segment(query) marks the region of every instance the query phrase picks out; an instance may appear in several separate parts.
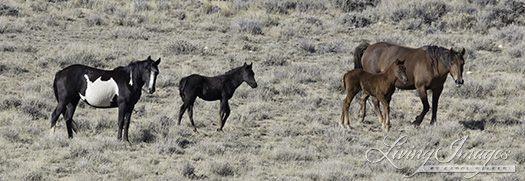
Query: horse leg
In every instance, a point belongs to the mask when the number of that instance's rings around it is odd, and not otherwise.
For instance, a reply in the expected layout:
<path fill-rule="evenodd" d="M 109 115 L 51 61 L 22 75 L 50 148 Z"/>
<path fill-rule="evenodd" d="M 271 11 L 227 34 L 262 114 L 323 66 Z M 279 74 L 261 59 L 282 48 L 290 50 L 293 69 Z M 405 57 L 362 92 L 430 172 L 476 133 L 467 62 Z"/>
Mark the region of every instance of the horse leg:
<path fill-rule="evenodd" d="M 122 140 L 122 133 L 124 126 L 125 121 L 124 120 L 126 116 L 126 108 L 125 104 L 122 104 L 118 106 L 118 133 L 117 138 L 118 140 Z"/>
<path fill-rule="evenodd" d="M 76 125 L 74 124 L 73 117 L 77 105 L 79 100 L 75 100 L 66 105 L 66 109 L 63 114 L 64 118 L 66 121 L 66 125 L 68 134 L 68 138 L 73 138 L 73 131 L 77 131 Z"/>
<path fill-rule="evenodd" d="M 227 119 L 230 113 L 230 110 L 227 98 L 226 100 L 221 100 L 220 118 L 220 122 L 219 126 L 217 130 L 218 131 L 222 132 L 222 130 Z"/>
<path fill-rule="evenodd" d="M 193 116 L 193 107 L 194 105 L 192 104 L 188 106 L 188 113 L 190 120 L 191 123 L 193 127 L 193 131 L 196 132 L 197 132 L 197 129 L 194 123 Z"/>
<path fill-rule="evenodd" d="M 123 128 L 124 141 L 126 141 L 126 144 L 129 146 L 131 146 L 131 143 L 128 138 L 128 134 L 130 122 L 131 115 L 133 111 L 134 107 L 135 106 L 127 106 L 127 109 L 125 110 Z"/>
<path fill-rule="evenodd" d="M 185 96 L 183 100 L 183 105 L 180 107 L 179 116 L 178 120 L 177 125 L 180 125 L 184 112 L 191 106 L 193 109 L 193 105 L 196 99 L 196 95 L 190 94 L 189 94 Z M 190 119 L 192 119 L 192 116 L 190 116 Z"/>
<path fill-rule="evenodd" d="M 180 125 L 181 121 L 182 118 L 184 113 L 188 107 L 184 102 L 183 104 L 180 108 L 178 120 L 177 125 Z"/>
<path fill-rule="evenodd" d="M 353 99 L 355 95 L 355 94 L 352 93 L 354 92 L 348 91 L 346 98 L 343 100 L 342 107 L 342 112 L 341 116 L 340 125 L 342 128 L 345 128 L 345 124 L 347 129 L 350 129 L 349 120 L 349 109 L 351 102 Z"/>
<path fill-rule="evenodd" d="M 360 109 L 360 113 L 359 118 L 360 118 L 359 122 L 364 122 L 364 120 L 366 116 L 366 103 L 367 99 L 371 96 L 363 91 L 361 97 L 360 104 L 361 108 Z"/>
<path fill-rule="evenodd" d="M 432 97 L 432 116 L 430 124 L 434 124 L 436 122 L 437 118 L 438 103 L 441 92 L 442 94 L 443 87 L 438 87 L 440 88 L 432 89 L 433 94 Z"/>
<path fill-rule="evenodd" d="M 415 121 L 412 124 L 419 126 L 424 118 L 424 117 L 428 111 L 430 106 L 429 106 L 426 89 L 425 88 L 424 86 L 420 86 L 416 88 L 416 89 L 420 97 L 421 101 L 423 105 L 423 109 L 419 116 L 417 116 Z"/>
<path fill-rule="evenodd" d="M 374 107 L 375 110 L 378 117 L 378 119 L 380 123 L 380 124 L 384 124 L 385 121 L 380 108 L 380 101 L 375 97 L 373 97 L 372 100 Z"/>
<path fill-rule="evenodd" d="M 389 113 L 390 109 L 389 108 L 389 101 L 388 101 L 383 97 L 379 97 L 381 98 L 378 98 L 381 103 L 382 105 L 383 103 L 383 111 L 385 115 L 385 119 L 383 121 L 383 125 L 382 123 L 383 129 L 387 132 L 388 132 L 390 128 Z M 379 115 L 381 115 L 380 113 Z"/>
<path fill-rule="evenodd" d="M 64 112 L 66 108 L 66 101 L 59 101 L 57 106 L 53 112 L 52 115 L 51 122 L 51 126 L 50 135 L 53 136 L 55 132 L 55 129 L 56 123 L 60 115 L 60 114 L 64 114 Z"/>

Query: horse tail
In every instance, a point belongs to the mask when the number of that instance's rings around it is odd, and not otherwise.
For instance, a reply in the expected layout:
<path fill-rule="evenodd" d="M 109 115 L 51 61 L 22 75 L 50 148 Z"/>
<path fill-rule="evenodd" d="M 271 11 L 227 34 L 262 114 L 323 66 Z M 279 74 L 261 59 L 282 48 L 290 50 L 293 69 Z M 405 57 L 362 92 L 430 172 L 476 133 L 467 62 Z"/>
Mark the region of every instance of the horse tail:
<path fill-rule="evenodd" d="M 346 88 L 346 83 L 345 78 L 348 72 L 345 72 L 341 78 L 341 84 L 343 93 L 344 92 Z"/>
<path fill-rule="evenodd" d="M 371 45 L 367 42 L 363 42 L 355 48 L 354 55 L 354 69 L 363 69 L 363 67 L 361 61 L 363 55 L 368 46 L 370 46 Z"/>
<path fill-rule="evenodd" d="M 62 71 L 58 71 L 55 75 L 55 77 L 53 83 L 53 88 L 55 97 L 58 102 L 58 92 L 57 83 L 59 75 L 61 72 Z"/>
<path fill-rule="evenodd" d="M 184 100 L 185 99 L 185 95 L 184 90 L 186 85 L 187 79 L 187 77 L 185 77 L 181 79 L 179 83 L 179 93 L 180 97 Z"/>

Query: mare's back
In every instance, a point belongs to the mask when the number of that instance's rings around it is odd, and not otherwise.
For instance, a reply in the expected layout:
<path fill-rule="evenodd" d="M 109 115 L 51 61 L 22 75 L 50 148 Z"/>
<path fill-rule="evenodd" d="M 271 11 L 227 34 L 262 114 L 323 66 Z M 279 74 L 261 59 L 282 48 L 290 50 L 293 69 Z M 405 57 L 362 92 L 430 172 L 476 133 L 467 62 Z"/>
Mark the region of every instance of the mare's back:
<path fill-rule="evenodd" d="M 409 69 L 414 62 L 422 58 L 420 57 L 426 55 L 426 51 L 422 50 L 422 48 L 413 48 L 395 44 L 386 42 L 380 42 L 369 46 L 365 51 L 362 58 L 363 70 L 376 74 L 384 72 L 394 63 L 396 59 L 405 60 L 405 66 Z"/>

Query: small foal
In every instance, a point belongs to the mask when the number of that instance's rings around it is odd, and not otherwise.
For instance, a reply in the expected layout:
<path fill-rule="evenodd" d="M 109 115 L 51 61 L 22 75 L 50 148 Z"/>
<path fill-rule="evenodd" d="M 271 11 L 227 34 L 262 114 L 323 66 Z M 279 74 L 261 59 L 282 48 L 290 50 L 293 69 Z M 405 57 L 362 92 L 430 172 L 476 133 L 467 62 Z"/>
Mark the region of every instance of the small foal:
<path fill-rule="evenodd" d="M 342 113 L 340 122 L 340 126 L 344 128 L 350 129 L 349 120 L 349 110 L 350 104 L 356 94 L 363 90 L 360 105 L 361 103 L 360 115 L 361 123 L 366 115 L 365 107 L 365 103 L 369 96 L 374 96 L 378 100 L 373 101 L 379 120 L 382 125 L 384 130 L 388 131 L 390 127 L 389 116 L 389 104 L 392 96 L 395 90 L 395 83 L 398 79 L 404 83 L 409 82 L 406 73 L 406 68 L 403 61 L 397 59 L 386 71 L 379 74 L 373 74 L 366 72 L 362 69 L 354 69 L 346 72 L 343 76 L 341 81 L 342 83 L 342 88 L 347 91 L 347 95 L 343 102 Z M 383 105 L 385 116 L 385 120 L 384 120 L 379 107 L 379 103 L 380 101 Z"/>

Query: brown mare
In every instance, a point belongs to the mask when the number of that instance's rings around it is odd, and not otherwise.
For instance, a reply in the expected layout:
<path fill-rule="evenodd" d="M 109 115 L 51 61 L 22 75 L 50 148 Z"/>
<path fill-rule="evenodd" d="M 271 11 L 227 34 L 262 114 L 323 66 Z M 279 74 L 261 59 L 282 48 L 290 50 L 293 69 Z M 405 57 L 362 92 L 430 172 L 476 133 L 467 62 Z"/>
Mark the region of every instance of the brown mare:
<path fill-rule="evenodd" d="M 378 74 L 372 74 L 360 69 L 354 69 L 346 72 L 341 79 L 343 89 L 346 89 L 347 95 L 343 102 L 343 107 L 341 116 L 340 125 L 344 128 L 350 129 L 349 120 L 349 108 L 354 96 L 362 90 L 361 105 L 360 114 L 361 122 L 364 121 L 366 109 L 365 103 L 369 96 L 373 96 L 379 100 L 383 105 L 385 117 L 384 120 L 379 107 L 379 102 L 374 101 L 374 106 L 380 122 L 383 126 L 384 130 L 388 131 L 390 127 L 389 114 L 389 104 L 392 96 L 395 90 L 395 83 L 399 80 L 403 83 L 408 82 L 404 61 L 396 60 L 385 72 Z"/>
<path fill-rule="evenodd" d="M 394 84 L 398 88 L 408 90 L 416 89 L 423 104 L 423 110 L 413 123 L 415 125 L 420 125 L 424 117 L 429 110 L 429 105 L 427 97 L 427 90 L 432 90 L 432 113 L 431 124 L 435 123 L 437 114 L 438 105 L 438 101 L 448 74 L 450 73 L 455 82 L 458 87 L 464 83 L 462 76 L 464 63 L 465 48 L 460 52 L 436 46 L 425 46 L 418 48 L 412 48 L 385 42 L 380 42 L 371 45 L 367 43 L 360 44 L 355 50 L 355 68 L 361 68 L 368 72 L 376 74 L 381 72 L 388 68 L 397 59 L 405 60 L 406 71 L 408 78 L 408 83 L 403 83 L 398 81 Z"/>

